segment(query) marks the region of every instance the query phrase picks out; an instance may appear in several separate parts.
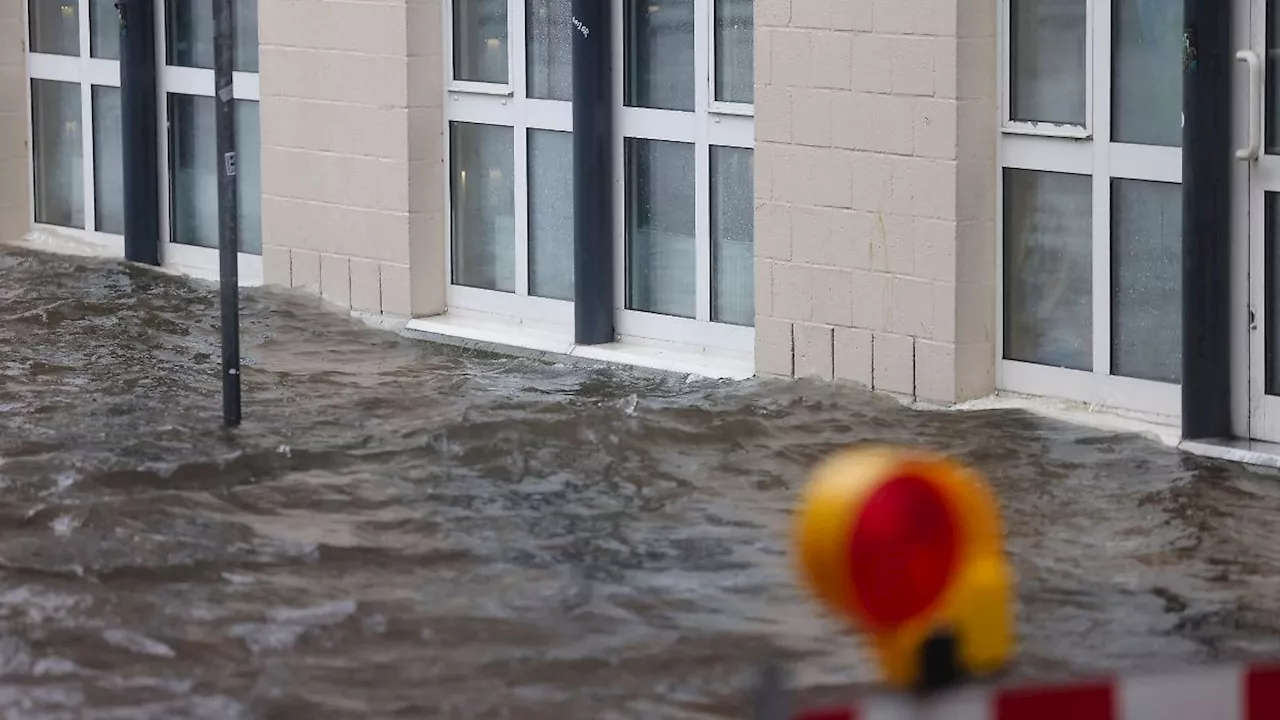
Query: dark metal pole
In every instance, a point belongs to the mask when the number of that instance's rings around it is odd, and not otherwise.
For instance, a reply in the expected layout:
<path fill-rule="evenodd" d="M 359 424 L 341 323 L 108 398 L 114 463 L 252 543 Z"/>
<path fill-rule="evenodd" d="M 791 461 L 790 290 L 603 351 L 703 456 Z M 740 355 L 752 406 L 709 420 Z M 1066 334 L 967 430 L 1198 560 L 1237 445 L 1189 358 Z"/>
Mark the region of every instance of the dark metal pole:
<path fill-rule="evenodd" d="M 1232 69 L 1231 27 L 1233 13 L 1222 0 L 1184 0 L 1183 113 L 1182 316 L 1183 320 L 1182 435 L 1188 439 L 1228 438 L 1232 433 L 1231 382 L 1231 165 L 1235 161 L 1232 150 Z"/>
<path fill-rule="evenodd" d="M 613 210 L 614 156 L 613 78 L 611 8 L 615 3 L 605 0 L 572 0 L 572 26 L 567 30 L 572 32 L 574 169 L 575 342 L 584 345 L 602 344 L 614 341 L 614 214 Z"/>
<path fill-rule="evenodd" d="M 160 264 L 158 132 L 158 107 L 156 79 L 156 50 L 153 0 L 119 0 L 116 5 L 120 16 L 120 61 L 122 148 L 123 157 L 128 159 L 123 168 L 124 238 L 125 257 L 127 261 L 156 265 Z"/>
<path fill-rule="evenodd" d="M 232 70 L 234 65 L 233 24 L 233 0 L 213 0 L 215 35 L 215 92 L 217 152 L 221 322 L 223 400 L 224 421 L 228 427 L 240 425 L 241 417 L 241 378 L 240 374 L 237 203 L 237 160 Z"/>

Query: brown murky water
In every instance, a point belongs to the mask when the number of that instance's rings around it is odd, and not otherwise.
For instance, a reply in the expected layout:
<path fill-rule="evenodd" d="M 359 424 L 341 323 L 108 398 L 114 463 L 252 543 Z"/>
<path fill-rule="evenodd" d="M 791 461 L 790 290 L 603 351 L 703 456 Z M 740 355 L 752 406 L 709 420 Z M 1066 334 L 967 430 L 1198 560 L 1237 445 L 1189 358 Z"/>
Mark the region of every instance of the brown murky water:
<path fill-rule="evenodd" d="M 806 699 L 823 699 L 868 675 L 857 648 L 795 587 L 786 555 L 786 532 L 795 492 L 810 464 L 847 441 L 916 442 L 958 455 L 990 473 L 1004 506 L 1021 581 L 1022 675 L 1050 677 L 1102 670 L 1156 668 L 1280 654 L 1280 483 L 1276 475 L 1181 455 L 1146 440 L 1056 423 L 1019 412 L 925 413 L 844 386 L 802 383 L 717 383 L 613 369 L 586 369 L 444 349 L 372 330 L 296 298 L 253 290 L 245 299 L 246 425 L 230 434 L 220 429 L 214 287 L 111 263 L 0 249 L 0 705 L 6 718 L 738 718 L 759 661 L 785 657 Z"/>

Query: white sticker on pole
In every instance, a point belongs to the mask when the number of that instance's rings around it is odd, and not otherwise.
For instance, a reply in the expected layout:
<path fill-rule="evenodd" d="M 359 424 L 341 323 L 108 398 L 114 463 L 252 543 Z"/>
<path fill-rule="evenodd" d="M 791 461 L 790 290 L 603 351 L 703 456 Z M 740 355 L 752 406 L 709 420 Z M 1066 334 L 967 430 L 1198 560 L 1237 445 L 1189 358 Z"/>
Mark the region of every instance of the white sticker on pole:
<path fill-rule="evenodd" d="M 229 177 L 237 176 L 237 161 L 236 152 L 233 151 L 225 153 L 224 158 L 225 175 Z"/>

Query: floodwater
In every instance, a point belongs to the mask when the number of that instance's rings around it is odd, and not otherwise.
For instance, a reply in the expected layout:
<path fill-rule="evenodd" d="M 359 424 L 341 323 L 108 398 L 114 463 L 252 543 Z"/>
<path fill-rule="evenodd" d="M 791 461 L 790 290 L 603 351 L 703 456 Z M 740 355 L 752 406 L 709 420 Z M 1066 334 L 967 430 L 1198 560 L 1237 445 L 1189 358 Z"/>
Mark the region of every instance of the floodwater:
<path fill-rule="evenodd" d="M 616 369 L 580 368 L 438 347 L 373 330 L 308 301 L 264 291 L 247 291 L 244 320 L 246 424 L 234 433 L 221 430 L 215 287 L 116 263 L 0 249 L 0 707 L 5 718 L 738 718 L 760 661 L 784 658 L 804 700 L 827 700 L 870 676 L 858 647 L 796 587 L 787 558 L 788 513 L 808 467 L 844 443 L 873 440 L 920 444 L 958 455 L 990 474 L 1005 511 L 1020 585 L 1021 676 L 1053 678 L 1105 670 L 1159 669 L 1280 654 L 1280 476 L 1179 454 L 1148 440 L 1063 424 L 1016 411 L 921 412 L 847 386 L 812 383 L 720 383 Z"/>

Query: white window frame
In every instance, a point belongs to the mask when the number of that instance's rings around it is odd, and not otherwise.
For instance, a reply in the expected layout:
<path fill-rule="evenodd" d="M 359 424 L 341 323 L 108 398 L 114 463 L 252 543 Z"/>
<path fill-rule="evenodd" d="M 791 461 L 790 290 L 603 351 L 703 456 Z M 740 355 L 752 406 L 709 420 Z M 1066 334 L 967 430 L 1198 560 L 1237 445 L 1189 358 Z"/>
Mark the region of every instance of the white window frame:
<path fill-rule="evenodd" d="M 1112 101 L 1112 0 L 1088 0 L 1089 38 L 1106 38 L 1106 42 L 1089 42 L 1087 94 L 1092 124 L 1090 136 L 1069 133 L 1029 132 L 1019 128 L 1003 127 L 998 139 L 996 224 L 997 230 L 997 388 L 1009 392 L 1057 397 L 1135 413 L 1168 422 L 1181 416 L 1181 385 L 1112 375 L 1111 187 L 1116 178 L 1181 184 L 1182 177 L 1181 148 L 1111 142 Z M 1007 168 L 1085 175 L 1092 178 L 1091 212 L 1092 294 L 1092 371 L 1082 371 L 1005 359 L 1004 338 L 1004 175 Z M 1002 78 L 999 117 L 1007 123 L 1010 64 L 1008 23 L 1010 0 L 1001 0 L 999 72 Z"/>
<path fill-rule="evenodd" d="M 573 302 L 531 295 L 529 290 L 528 135 L 531 130 L 572 132 L 572 102 L 527 97 L 526 32 L 526 0 L 508 0 L 508 83 L 488 83 L 454 80 L 453 0 L 443 2 L 445 97 L 444 199 L 447 222 L 445 279 L 447 284 L 446 300 L 449 310 L 484 316 L 494 316 L 504 323 L 515 324 L 560 337 L 572 338 L 574 315 Z M 454 245 L 452 222 L 452 135 L 454 121 L 510 128 L 513 134 L 515 278 L 515 292 L 508 292 L 455 285 L 453 281 Z"/>
<path fill-rule="evenodd" d="M 614 158 L 617 175 L 614 190 L 615 232 L 615 298 L 618 335 L 622 338 L 672 343 L 735 353 L 754 352 L 754 327 L 712 322 L 712 270 L 710 151 L 712 146 L 736 147 L 754 150 L 754 106 L 713 102 L 715 89 L 714 66 L 714 0 L 696 0 L 694 22 L 695 99 L 694 112 L 628 107 L 624 102 L 625 62 L 623 0 L 612 0 L 616 3 L 613 44 L 615 110 L 620 131 L 615 137 Z M 627 309 L 625 142 L 629 138 L 679 142 L 695 146 L 695 318 L 683 318 Z"/>
<path fill-rule="evenodd" d="M 1094 132 L 1095 110 L 1100 110 L 1094 103 L 1095 88 L 1096 45 L 1110 45 L 1110 37 L 1096 33 L 1097 8 L 1100 3 L 1106 4 L 1109 13 L 1109 0 L 1086 0 L 1086 17 L 1085 52 L 1086 56 L 1085 107 L 1085 120 L 1083 125 L 1014 120 L 1011 116 L 1011 103 L 1006 100 L 1012 97 L 1012 80 L 1010 62 L 1012 43 L 1011 5 L 1018 0 L 1000 0 L 998 24 L 999 84 L 1001 101 L 1000 120 L 1001 132 L 1005 134 L 1084 139 L 1092 137 Z M 1108 42 L 1096 43 L 1094 37 L 1106 37 Z"/>
<path fill-rule="evenodd" d="M 619 340 L 637 340 L 647 343 L 670 343 L 686 348 L 749 353 L 754 349 L 754 328 L 711 322 L 710 147 L 714 145 L 754 149 L 754 105 L 714 102 L 714 43 L 713 0 L 696 0 L 695 30 L 696 105 L 694 113 L 623 107 L 623 39 L 622 0 L 609 0 L 615 4 L 613 34 L 615 138 L 614 230 L 616 330 Z M 531 130 L 573 131 L 572 102 L 529 99 L 527 89 L 525 0 L 508 0 L 508 83 L 483 83 L 454 80 L 453 16 L 451 0 L 443 3 L 445 114 L 445 206 L 447 215 L 446 266 L 448 312 L 496 317 L 502 322 L 571 339 L 573 331 L 573 302 L 529 295 L 528 232 L 528 135 Z M 691 320 L 626 309 L 625 207 L 623 150 L 625 137 L 678 141 L 696 146 L 697 315 Z M 513 128 L 516 292 L 512 293 L 453 285 L 453 263 L 451 138 L 453 122 L 467 122 Z"/>
<path fill-rule="evenodd" d="M 207 279 L 217 279 L 219 272 L 219 249 L 173 242 L 171 219 L 171 201 L 172 181 L 169 162 L 169 130 L 168 103 L 170 94 L 210 97 L 215 95 L 215 75 L 212 69 L 168 65 L 166 1 L 157 0 L 155 9 L 156 43 L 159 162 L 161 258 L 166 267 L 172 267 L 186 274 Z M 239 252 L 238 256 L 239 280 L 242 285 L 255 286 L 263 284 L 262 255 Z M 259 74 L 235 71 L 232 78 L 234 100 L 260 102 Z"/>
<path fill-rule="evenodd" d="M 23 0 L 23 34 L 27 60 L 27 138 L 30 151 L 27 160 L 31 226 L 38 231 L 69 236 L 89 241 L 116 256 L 124 255 L 123 235 L 97 231 L 94 161 L 92 91 L 94 86 L 120 87 L 120 61 L 91 57 L 91 35 L 90 0 L 78 0 L 80 57 L 74 57 L 30 52 L 30 0 Z M 35 223 L 34 134 L 30 84 L 33 78 L 77 83 L 81 86 L 85 229 Z M 213 96 L 214 72 L 210 69 L 167 66 L 165 2 L 156 0 L 156 46 L 158 69 L 158 152 L 160 196 L 160 254 L 163 265 L 190 275 L 212 279 L 218 276 L 218 249 L 172 243 L 170 227 L 170 182 L 168 160 L 167 103 L 168 93 Z M 262 285 L 262 261 L 259 255 L 239 253 L 240 282 L 245 285 Z M 233 76 L 235 99 L 258 101 L 260 96 L 258 74 L 236 72 Z"/>
<path fill-rule="evenodd" d="M 35 230 L 53 235 L 66 235 L 88 241 L 114 255 L 124 255 L 123 235 L 97 231 L 93 111 L 92 93 L 95 86 L 120 88 L 119 60 L 91 57 L 91 37 L 90 0 L 77 0 L 79 56 L 68 56 L 33 52 L 31 42 L 30 6 L 28 0 L 23 0 L 21 19 L 23 23 L 22 34 L 26 60 L 25 90 L 26 98 L 26 121 L 28 154 L 26 161 L 28 178 L 29 224 Z M 35 222 L 36 199 L 34 157 L 35 153 L 32 80 L 50 80 L 76 84 L 80 86 L 81 112 L 84 229 Z"/>

